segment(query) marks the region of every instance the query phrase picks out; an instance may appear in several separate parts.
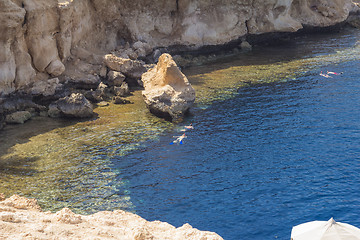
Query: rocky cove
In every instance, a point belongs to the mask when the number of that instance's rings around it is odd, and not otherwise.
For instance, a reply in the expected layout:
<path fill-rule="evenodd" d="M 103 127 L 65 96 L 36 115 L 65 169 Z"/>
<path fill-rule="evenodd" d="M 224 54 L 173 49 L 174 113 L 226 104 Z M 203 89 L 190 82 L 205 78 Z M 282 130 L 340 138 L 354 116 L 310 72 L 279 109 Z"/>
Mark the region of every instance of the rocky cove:
<path fill-rule="evenodd" d="M 155 64 L 162 53 L 168 52 L 174 55 L 186 51 L 205 51 L 231 45 L 234 49 L 249 49 L 259 36 L 268 33 L 296 32 L 303 28 L 322 28 L 336 25 L 354 17 L 358 12 L 357 3 L 349 0 L 321 1 L 252 1 L 223 1 L 209 3 L 205 1 L 159 1 L 153 2 L 112 0 L 104 2 L 95 0 L 69 1 L 48 1 L 38 0 L 20 1 L 2 0 L 0 16 L 3 23 L 0 28 L 1 37 L 0 62 L 0 78 L 1 128 L 5 121 L 9 123 L 22 123 L 34 115 L 48 115 L 52 117 L 91 117 L 91 106 L 86 100 L 96 103 L 112 100 L 116 103 L 129 103 L 121 97 L 129 95 L 129 88 L 142 87 L 141 75 Z M 56 102 L 62 97 L 61 103 L 73 102 L 78 106 L 70 111 L 62 111 Z M 185 60 L 180 56 L 176 56 L 179 66 L 188 65 L 198 61 Z M 151 111 L 164 116 L 164 111 L 149 107 Z M 86 104 L 85 109 L 76 109 L 81 105 Z M 177 117 L 172 113 L 167 112 L 170 118 Z M 187 107 L 181 111 L 186 113 Z"/>
<path fill-rule="evenodd" d="M 56 131 L 49 134 L 58 134 L 67 139 L 72 134 L 76 134 L 78 141 L 74 144 L 84 145 L 87 149 L 97 142 L 106 141 L 109 145 L 112 140 L 98 136 L 88 137 L 99 132 L 93 128 L 112 129 L 120 125 L 115 118 L 121 118 L 129 124 L 133 124 L 131 132 L 119 134 L 123 141 L 139 142 L 143 140 L 138 134 L 135 139 L 126 135 L 135 134 L 141 118 L 148 118 L 151 123 L 162 122 L 158 129 L 145 129 L 149 133 L 169 127 L 169 123 L 148 115 L 140 92 L 135 90 L 143 88 L 142 74 L 153 67 L 162 53 L 171 52 L 180 67 L 200 62 L 198 57 L 182 58 L 178 53 L 191 51 L 204 52 L 217 47 L 236 46 L 235 52 L 245 50 L 259 38 L 265 33 L 284 32 L 295 32 L 302 28 L 329 27 L 343 22 L 358 11 L 356 5 L 350 1 L 272 1 L 266 4 L 254 1 L 240 3 L 233 1 L 215 3 L 182 1 L 147 3 L 120 1 L 110 1 L 106 3 L 99 1 L 3 1 L 0 16 L 7 24 L 0 26 L 3 51 L 0 55 L 1 60 L 1 110 L 2 118 L 11 121 L 13 113 L 24 114 L 24 119 L 33 118 L 34 121 L 25 123 L 32 126 L 36 120 L 41 124 L 50 121 L 56 122 L 44 124 L 44 131 Z M 54 127 L 59 119 L 50 120 L 45 116 L 62 117 L 70 117 L 69 113 L 59 113 L 57 109 L 51 107 L 53 103 L 79 93 L 84 97 L 78 99 L 82 101 L 91 100 L 82 105 L 101 105 L 104 100 L 132 104 L 116 105 L 112 103 L 106 108 L 99 107 L 95 109 L 98 118 L 76 123 L 72 120 L 64 125 L 76 124 L 77 129 L 63 131 Z M 18 163 L 35 161 L 36 156 L 26 156 L 30 151 L 19 148 L 12 142 L 2 144 L 2 160 L 15 169 Z M 55 149 L 60 150 L 62 146 L 56 146 L 57 138 L 37 136 L 27 130 L 32 139 L 51 142 L 42 151 L 50 155 L 54 162 L 62 160 Z M 149 239 L 148 230 L 134 232 L 134 239 Z M 21 222 L 21 217 L 4 215 L 3 222 Z M 10 131 L 5 134 L 16 133 L 16 125 L 9 124 Z M 110 60 L 116 59 L 118 68 L 111 65 Z M 199 57 L 205 61 L 217 59 L 211 56 L 206 58 Z M 26 144 L 29 149 L 38 147 L 30 144 L 33 140 Z M 31 196 L 30 188 L 23 195 Z M 154 233 L 151 238 L 162 239 Z M 205 97 L 199 89 L 199 98 Z M 18 154 L 24 151 L 23 160 Z M 65 209 L 64 214 L 73 215 Z M 78 95 L 74 95 L 72 99 L 77 99 Z M 14 212 L 9 209 L 3 212 Z M 86 112 L 82 116 L 89 117 Z M 45 180 L 43 187 L 47 188 Z M 42 206 L 47 204 L 41 201 Z"/>

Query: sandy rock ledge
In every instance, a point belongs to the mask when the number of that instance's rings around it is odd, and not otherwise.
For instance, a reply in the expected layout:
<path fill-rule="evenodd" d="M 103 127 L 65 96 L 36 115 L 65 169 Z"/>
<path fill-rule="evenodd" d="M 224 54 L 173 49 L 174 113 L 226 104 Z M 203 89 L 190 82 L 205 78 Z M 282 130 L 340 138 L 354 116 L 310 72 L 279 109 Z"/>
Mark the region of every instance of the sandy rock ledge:
<path fill-rule="evenodd" d="M 149 222 L 135 214 L 120 210 L 99 212 L 91 215 L 80 215 L 73 213 L 70 209 L 65 208 L 55 213 L 47 212 L 42 212 L 36 200 L 22 197 L 15 195 L 9 198 L 5 199 L 4 195 L 0 193 L 0 239 L 98 239 L 145 240 L 150 239 L 154 240 L 159 239 L 164 240 L 168 239 L 217 240 L 224 239 L 217 234 L 212 232 L 198 230 L 187 224 L 177 228 L 167 223 L 158 221 Z"/>

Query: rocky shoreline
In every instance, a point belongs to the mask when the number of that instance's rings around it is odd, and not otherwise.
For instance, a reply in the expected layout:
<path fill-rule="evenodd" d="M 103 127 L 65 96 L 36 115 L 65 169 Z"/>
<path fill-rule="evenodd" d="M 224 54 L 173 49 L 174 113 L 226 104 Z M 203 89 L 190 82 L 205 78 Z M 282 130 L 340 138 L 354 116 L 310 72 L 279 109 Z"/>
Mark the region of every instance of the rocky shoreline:
<path fill-rule="evenodd" d="M 142 240 L 151 239 L 173 239 L 190 239 L 219 240 L 223 239 L 216 233 L 195 229 L 187 223 L 180 227 L 176 228 L 168 223 L 157 221 L 150 222 L 135 214 L 119 210 L 99 212 L 91 215 L 81 215 L 73 213 L 70 209 L 65 208 L 55 213 L 47 212 L 43 212 L 35 199 L 29 199 L 15 195 L 5 199 L 4 195 L 0 193 L 0 234 L 0 239 L 119 239 L 123 240 L 128 239 Z"/>
<path fill-rule="evenodd" d="M 273 41 L 305 28 L 301 35 L 308 29 L 326 29 L 346 23 L 358 27 L 359 12 L 358 1 L 343 0 L 319 1 L 244 1 L 240 3 L 234 0 L 220 1 L 173 1 L 81 0 L 1 0 L 0 5 L 0 19 L 2 23 L 0 27 L 0 130 L 8 124 L 21 124 L 35 116 L 69 118 L 94 118 L 93 108 L 105 106 L 110 102 L 117 104 L 131 104 L 127 97 L 135 90 L 144 90 L 144 98 L 151 112 L 158 115 L 177 119 L 186 112 L 194 101 L 195 94 L 191 89 L 187 80 L 173 63 L 161 65 L 179 79 L 174 85 L 169 77 L 164 77 L 157 83 L 146 79 L 146 72 L 156 71 L 159 58 L 165 53 L 170 53 L 173 59 L 180 68 L 217 60 L 221 54 L 238 54 L 244 51 L 249 51 L 256 44 Z M 6 199 L 0 195 L 0 227 L 6 231 L 0 232 L 0 238 L 12 238 L 65 239 L 84 238 L 137 239 L 223 239 L 215 233 L 202 232 L 186 224 L 179 228 L 158 221 L 149 222 L 134 214 L 116 210 L 112 212 L 100 212 L 93 215 L 83 216 L 75 214 L 66 208 L 56 213 L 42 212 L 34 200 L 30 200 L 16 196 Z M 150 100 L 147 96 L 155 84 L 161 85 L 160 91 L 153 94 Z M 172 101 L 176 103 L 182 102 L 181 107 L 169 108 L 167 103 Z"/>
<path fill-rule="evenodd" d="M 357 26 L 359 12 L 358 1 L 305 1 L 301 3 L 294 1 L 257 1 L 240 3 L 233 0 L 215 3 L 199 0 L 191 2 L 185 1 L 146 2 L 141 1 L 81 0 L 74 1 L 60 0 L 47 1 L 43 0 L 2 0 L 0 4 L 0 19 L 5 23 L 0 26 L 0 129 L 7 124 L 22 123 L 34 116 L 66 117 L 75 118 L 91 117 L 92 106 L 103 106 L 112 101 L 117 104 L 125 104 L 130 102 L 126 99 L 133 89 L 143 89 L 142 74 L 153 68 L 163 53 L 171 53 L 178 66 L 183 67 L 216 60 L 216 52 L 222 49 L 235 53 L 251 50 L 252 45 L 262 41 L 269 42 L 285 33 L 293 33 L 303 29 L 323 29 L 347 22 Z M 217 9 L 212 3 L 222 7 Z"/>
<path fill-rule="evenodd" d="M 218 50 L 206 48 L 202 50 L 190 51 L 181 51 L 177 48 L 152 49 L 148 44 L 141 42 L 136 42 L 132 48 L 129 44 L 124 48 L 103 56 L 95 56 L 83 49 L 81 55 L 84 59 L 93 58 L 102 59 L 96 70 L 92 64 L 79 59 L 67 62 L 69 66 L 65 73 L 55 78 L 43 79 L 31 84 L 31 88 L 0 96 L 0 130 L 8 124 L 22 124 L 33 117 L 38 116 L 56 118 L 60 117 L 67 118 L 94 118 L 93 108 L 106 106 L 110 103 L 119 104 L 132 104 L 127 98 L 136 90 L 144 90 L 144 85 L 142 77 L 145 72 L 155 69 L 159 58 L 164 52 L 170 52 L 174 54 L 172 58 L 180 73 L 182 68 L 214 61 L 225 56 L 240 54 L 247 51 L 251 51 L 252 45 L 244 40 L 237 45 L 232 43 L 219 46 Z M 291 37 L 298 36 L 298 33 L 283 33 L 274 35 L 269 33 L 254 39 L 249 37 L 251 44 L 267 44 L 266 39 L 270 38 L 277 41 L 290 41 Z M 172 120 L 167 113 L 159 112 L 149 107 L 150 111 L 160 117 Z M 341 31 L 344 23 L 322 29 L 322 31 L 331 31 L 335 29 Z M 352 18 L 351 26 L 356 26 L 357 18 Z M 305 29 L 302 34 L 308 34 Z M 183 114 L 189 109 L 183 110 Z"/>

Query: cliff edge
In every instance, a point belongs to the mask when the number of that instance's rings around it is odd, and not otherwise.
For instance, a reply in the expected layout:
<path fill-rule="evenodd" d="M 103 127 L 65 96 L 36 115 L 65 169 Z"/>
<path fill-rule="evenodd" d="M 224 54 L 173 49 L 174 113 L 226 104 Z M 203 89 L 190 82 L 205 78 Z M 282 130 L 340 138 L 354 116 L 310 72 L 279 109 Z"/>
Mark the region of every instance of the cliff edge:
<path fill-rule="evenodd" d="M 170 224 L 158 221 L 149 222 L 135 214 L 120 210 L 99 212 L 91 215 L 80 215 L 73 213 L 70 209 L 65 208 L 55 213 L 42 212 L 35 199 L 29 199 L 15 195 L 6 199 L 0 193 L 0 239 L 110 239 L 133 240 L 162 239 L 160 240 L 172 239 L 170 240 L 181 239 L 223 240 L 218 234 L 212 232 L 202 231 L 193 228 L 188 224 L 184 224 L 182 227 L 176 228 Z"/>

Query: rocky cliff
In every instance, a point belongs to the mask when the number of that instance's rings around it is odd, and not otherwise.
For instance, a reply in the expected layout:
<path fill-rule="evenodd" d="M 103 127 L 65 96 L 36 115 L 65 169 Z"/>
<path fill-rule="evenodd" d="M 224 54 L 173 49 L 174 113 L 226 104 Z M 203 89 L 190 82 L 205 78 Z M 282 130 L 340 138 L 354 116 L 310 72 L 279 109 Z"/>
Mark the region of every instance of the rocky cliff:
<path fill-rule="evenodd" d="M 111 52 L 132 50 L 126 55 L 135 59 L 150 54 L 155 47 L 181 45 L 194 49 L 207 45 L 217 45 L 240 39 L 250 34 L 258 34 L 272 32 L 294 32 L 306 26 L 323 27 L 329 26 L 342 22 L 347 19 L 349 13 L 357 11 L 356 5 L 350 0 L 221 0 L 208 1 L 204 0 L 160 0 L 156 1 L 140 0 L 0 0 L 0 95 L 6 95 L 16 92 L 29 92 L 35 83 L 58 77 L 62 83 L 69 80 L 81 82 L 85 79 L 92 79 L 106 76 L 106 69 L 103 65 L 102 56 Z M 140 48 L 133 45 L 139 41 L 146 44 L 147 48 Z"/>

